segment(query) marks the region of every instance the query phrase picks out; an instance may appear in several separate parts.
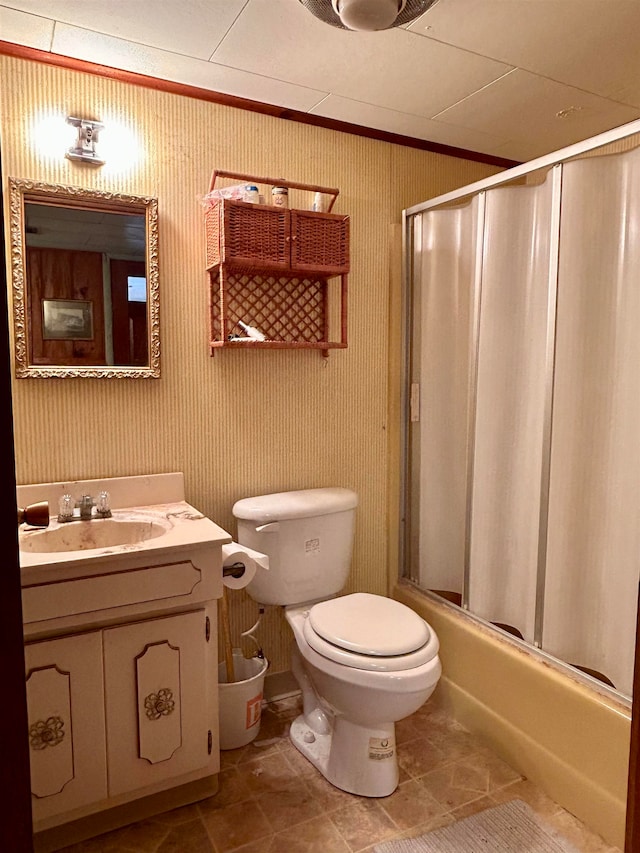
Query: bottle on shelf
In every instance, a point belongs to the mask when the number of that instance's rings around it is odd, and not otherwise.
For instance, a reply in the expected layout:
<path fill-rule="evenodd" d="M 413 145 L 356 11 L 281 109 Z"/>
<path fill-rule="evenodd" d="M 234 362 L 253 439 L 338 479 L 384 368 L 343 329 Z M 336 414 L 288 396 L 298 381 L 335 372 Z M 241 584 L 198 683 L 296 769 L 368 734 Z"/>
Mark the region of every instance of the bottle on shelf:
<path fill-rule="evenodd" d="M 316 192 L 314 196 L 314 202 L 313 200 L 312 210 L 316 212 L 326 212 L 328 205 L 328 200 L 324 193 L 320 192 Z"/>
<path fill-rule="evenodd" d="M 238 324 L 244 332 L 247 337 L 253 340 L 260 341 L 266 341 L 266 336 L 256 328 L 244 323 L 243 321 L 239 320 Z"/>
<path fill-rule="evenodd" d="M 289 205 L 288 198 L 288 188 L 283 186 L 274 186 L 272 189 L 272 205 L 287 209 Z"/>

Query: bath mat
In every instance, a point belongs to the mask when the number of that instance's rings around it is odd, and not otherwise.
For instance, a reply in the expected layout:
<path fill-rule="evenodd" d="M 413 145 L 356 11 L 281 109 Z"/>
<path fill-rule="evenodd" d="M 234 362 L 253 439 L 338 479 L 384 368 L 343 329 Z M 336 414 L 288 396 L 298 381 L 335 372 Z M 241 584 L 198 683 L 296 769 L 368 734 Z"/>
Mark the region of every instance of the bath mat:
<path fill-rule="evenodd" d="M 544 823 L 522 800 L 513 801 L 491 808 L 419 837 L 380 843 L 374 847 L 374 853 L 578 853 L 575 847 Z"/>

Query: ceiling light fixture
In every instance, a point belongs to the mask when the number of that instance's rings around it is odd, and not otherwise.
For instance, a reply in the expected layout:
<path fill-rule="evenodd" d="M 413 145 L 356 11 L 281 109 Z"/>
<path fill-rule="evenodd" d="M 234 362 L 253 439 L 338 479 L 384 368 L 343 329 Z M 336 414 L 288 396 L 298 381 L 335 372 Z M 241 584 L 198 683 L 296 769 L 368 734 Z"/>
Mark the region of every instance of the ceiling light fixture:
<path fill-rule="evenodd" d="M 299 0 L 315 17 L 324 22 L 339 28 L 358 31 L 379 31 L 407 24 L 419 17 L 434 4 L 437 0 Z"/>
<path fill-rule="evenodd" d="M 77 138 L 75 144 L 68 149 L 65 156 L 71 160 L 91 163 L 95 165 L 103 165 L 106 161 L 99 157 L 96 148 L 99 132 L 105 127 L 102 123 L 86 119 L 78 118 L 69 116 L 66 120 L 67 123 L 77 128 Z"/>

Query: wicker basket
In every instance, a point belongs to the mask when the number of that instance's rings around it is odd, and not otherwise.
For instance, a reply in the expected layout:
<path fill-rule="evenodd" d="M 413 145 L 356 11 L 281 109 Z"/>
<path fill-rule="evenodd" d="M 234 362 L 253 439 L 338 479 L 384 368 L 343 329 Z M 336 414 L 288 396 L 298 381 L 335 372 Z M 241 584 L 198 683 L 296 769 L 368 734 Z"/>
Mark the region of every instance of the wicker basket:
<path fill-rule="evenodd" d="M 288 211 L 280 208 L 251 204 L 240 201 L 222 199 L 214 201 L 205 214 L 207 270 L 222 263 L 230 263 L 240 267 L 254 266 L 264 269 L 283 269 L 289 266 L 290 250 L 287 238 L 287 225 Z"/>
<path fill-rule="evenodd" d="M 209 271 L 221 263 L 240 268 L 254 268 L 258 270 L 285 270 L 314 272 L 320 275 L 336 275 L 349 272 L 349 218 L 329 213 L 339 190 L 279 180 L 278 184 L 310 192 L 317 192 L 331 197 L 327 212 L 317 212 L 306 210 L 289 210 L 278 207 L 248 203 L 232 199 L 214 199 L 205 212 L 206 266 Z M 277 183 L 272 179 L 215 171 L 212 176 L 210 192 L 214 189 L 217 177 L 227 177 L 258 184 Z"/>
<path fill-rule="evenodd" d="M 296 270 L 322 273 L 326 275 L 337 275 L 349 272 L 349 218 L 332 214 L 303 211 L 291 211 L 291 268 Z"/>

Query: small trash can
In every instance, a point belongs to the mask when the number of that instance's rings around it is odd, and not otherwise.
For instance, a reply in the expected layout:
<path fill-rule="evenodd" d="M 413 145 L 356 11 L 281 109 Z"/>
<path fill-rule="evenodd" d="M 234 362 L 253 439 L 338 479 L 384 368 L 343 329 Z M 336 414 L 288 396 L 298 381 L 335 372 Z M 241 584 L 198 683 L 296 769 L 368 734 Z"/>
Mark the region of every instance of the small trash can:
<path fill-rule="evenodd" d="M 233 664 L 236 681 L 228 683 L 225 661 L 218 664 L 219 702 L 219 723 L 220 749 L 225 750 L 238 748 L 249 743 L 257 736 L 260 725 L 265 672 L 269 664 L 265 658 L 255 657 L 248 659 L 244 657 L 240 649 L 233 649 Z"/>

